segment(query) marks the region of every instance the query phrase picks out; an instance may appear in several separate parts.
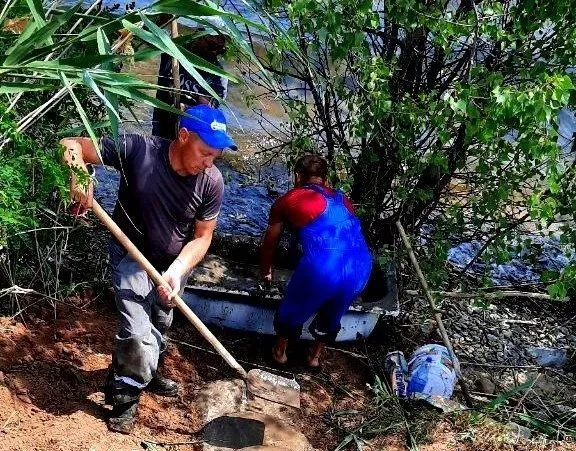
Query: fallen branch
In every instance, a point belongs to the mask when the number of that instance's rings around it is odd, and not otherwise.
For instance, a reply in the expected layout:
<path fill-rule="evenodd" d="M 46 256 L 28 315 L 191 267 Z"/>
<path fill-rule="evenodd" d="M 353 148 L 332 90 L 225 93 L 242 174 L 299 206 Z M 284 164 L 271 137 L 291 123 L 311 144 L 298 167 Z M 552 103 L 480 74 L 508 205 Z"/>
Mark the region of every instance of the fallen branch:
<path fill-rule="evenodd" d="M 346 350 L 327 346 L 326 349 L 342 353 L 346 354 L 359 359 L 366 360 L 369 358 L 365 355 L 363 355 L 349 351 Z"/>
<path fill-rule="evenodd" d="M 33 295 L 48 299 L 54 301 L 59 302 L 62 300 L 55 297 L 38 291 L 33 289 L 28 288 L 24 288 L 17 285 L 12 286 L 7 288 L 0 289 L 0 298 L 9 295 Z"/>
<path fill-rule="evenodd" d="M 411 262 L 418 277 L 421 286 L 429 303 L 430 307 L 444 343 L 453 362 L 455 371 L 466 403 L 468 407 L 473 407 L 473 403 L 462 376 L 459 364 L 454 352 L 453 346 L 444 326 L 441 316 L 421 269 L 401 222 L 396 220 L 396 225 L 404 245 L 408 253 Z"/>
<path fill-rule="evenodd" d="M 23 288 L 17 285 L 13 285 L 12 287 L 5 288 L 0 290 L 0 298 L 7 295 L 12 294 L 18 294 L 23 295 L 30 294 L 41 295 L 43 294 L 39 293 L 33 289 L 25 288 Z"/>
<path fill-rule="evenodd" d="M 505 319 L 501 322 L 504 323 L 514 324 L 533 325 L 538 325 L 539 323 L 535 321 L 529 320 L 519 320 L 509 319 Z"/>
<path fill-rule="evenodd" d="M 536 377 L 532 382 L 530 386 L 525 392 L 518 403 L 513 409 L 513 413 L 516 413 L 526 398 L 530 391 L 531 391 L 541 375 L 541 373 L 538 373 Z"/>
<path fill-rule="evenodd" d="M 431 294 L 439 295 L 445 297 L 460 298 L 464 299 L 475 298 L 483 298 L 492 299 L 514 297 L 521 297 L 535 299 L 555 301 L 567 301 L 569 298 L 558 299 L 544 293 L 537 293 L 521 291 L 501 291 L 493 292 L 473 293 L 469 293 L 445 291 L 430 291 Z M 406 290 L 406 294 L 413 296 L 421 295 L 417 290 Z"/>
<path fill-rule="evenodd" d="M 167 447 L 185 446 L 199 444 L 204 443 L 204 441 L 200 440 L 180 442 L 157 442 L 150 440 L 142 440 L 141 445 L 145 450 L 152 451 L 161 451 L 156 447 L 158 446 L 163 448 L 169 446 Z"/>

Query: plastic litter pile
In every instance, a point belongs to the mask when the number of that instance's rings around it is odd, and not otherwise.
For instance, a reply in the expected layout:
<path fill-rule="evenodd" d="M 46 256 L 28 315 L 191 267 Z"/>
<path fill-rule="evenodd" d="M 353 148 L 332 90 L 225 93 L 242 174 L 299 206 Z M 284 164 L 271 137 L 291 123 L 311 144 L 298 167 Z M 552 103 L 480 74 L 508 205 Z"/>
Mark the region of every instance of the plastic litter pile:
<path fill-rule="evenodd" d="M 445 411 L 452 410 L 462 407 L 458 404 L 450 401 L 457 380 L 455 368 L 459 363 L 452 360 L 446 347 L 438 344 L 428 344 L 415 350 L 407 363 L 402 351 L 394 351 L 387 354 L 383 363 L 384 371 L 388 376 L 391 389 L 394 394 L 400 398 L 425 401 Z"/>
<path fill-rule="evenodd" d="M 509 261 L 502 263 L 487 262 L 480 258 L 473 262 L 469 270 L 473 274 L 480 276 L 488 275 L 496 285 L 512 285 L 536 283 L 540 282 L 544 271 L 560 272 L 570 264 L 576 262 L 574 255 L 568 255 L 562 248 L 559 241 L 555 239 L 535 235 L 526 236 L 526 243 L 518 250 L 509 252 Z M 462 243 L 450 249 L 447 258 L 448 262 L 461 270 L 476 258 L 483 245 L 480 241 L 471 241 Z"/>

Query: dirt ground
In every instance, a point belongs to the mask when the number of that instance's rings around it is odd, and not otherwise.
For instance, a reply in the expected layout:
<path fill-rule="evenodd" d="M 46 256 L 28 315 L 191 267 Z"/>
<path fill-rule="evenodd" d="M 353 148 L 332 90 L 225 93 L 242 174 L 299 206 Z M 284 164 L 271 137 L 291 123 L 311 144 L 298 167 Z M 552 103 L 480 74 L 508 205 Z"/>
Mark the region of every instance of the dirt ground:
<path fill-rule="evenodd" d="M 101 388 L 110 360 L 116 323 L 113 302 L 109 295 L 96 300 L 90 295 L 81 295 L 59 304 L 56 309 L 46 307 L 27 310 L 25 316 L 14 319 L 0 316 L 0 450 L 122 451 L 141 450 L 143 440 L 162 444 L 156 450 L 199 450 L 194 434 L 202 427 L 196 399 L 198 391 L 206 382 L 236 377 L 217 356 L 205 351 L 209 346 L 181 319 L 177 319 L 170 336 L 179 342 L 172 344 L 167 364 L 168 376 L 182 384 L 182 395 L 177 399 L 167 399 L 145 393 L 142 398 L 136 429 L 132 435 L 127 436 L 108 432 L 104 419 L 106 414 Z M 368 412 L 371 404 L 371 393 L 366 385 L 373 382 L 372 372 L 363 359 L 354 356 L 348 349 L 328 351 L 326 362 L 320 374 L 311 374 L 298 365 L 297 355 L 303 350 L 296 347 L 290 356 L 297 363 L 291 367 L 302 387 L 302 410 L 292 418 L 293 425 L 303 433 L 317 450 L 334 450 L 345 436 L 343 430 L 351 431 L 368 418 L 363 412 Z M 576 449 L 569 444 L 544 445 L 515 443 L 496 446 L 502 433 L 500 429 L 484 429 L 479 433 L 487 436 L 473 442 L 466 439 L 465 433 L 471 433 L 470 424 L 455 428 L 455 421 L 439 421 L 432 422 L 427 438 L 417 448 L 424 451 L 457 450 Z M 270 338 L 216 331 L 219 337 L 238 359 L 267 366 Z M 396 432 L 384 432 L 388 424 L 382 424 L 384 434 L 367 442 L 360 442 L 366 451 L 407 449 L 407 436 Z"/>
<path fill-rule="evenodd" d="M 104 421 L 106 413 L 101 388 L 110 361 L 116 322 L 111 298 L 92 301 L 88 298 L 76 297 L 54 309 L 48 308 L 27 313 L 25 320 L 0 317 L 0 450 L 95 450 L 125 451 L 140 449 L 142 440 L 169 443 L 189 443 L 171 448 L 180 450 L 194 449 L 192 434 L 202 428 L 195 406 L 195 392 L 206 382 L 218 379 L 236 377 L 217 356 L 180 344 L 173 344 L 167 362 L 168 376 L 182 383 L 183 393 L 179 399 L 168 399 L 145 393 L 142 398 L 134 435 L 126 436 L 108 432 Z M 299 379 L 303 389 L 301 414 L 293 420 L 317 449 L 329 449 L 337 443 L 338 437 L 323 420 L 323 416 L 335 399 L 346 399 L 359 407 L 367 397 L 365 384 L 368 380 L 364 370 L 356 367 L 357 362 L 336 352 L 330 366 L 338 369 L 333 380 L 323 380 L 323 375 L 302 375 Z M 218 334 L 239 358 L 267 363 L 262 357 L 270 343 L 253 336 L 225 336 Z M 205 349 L 209 346 L 181 320 L 176 322 L 171 337 Z M 339 385 L 347 387 L 344 395 L 336 393 Z"/>

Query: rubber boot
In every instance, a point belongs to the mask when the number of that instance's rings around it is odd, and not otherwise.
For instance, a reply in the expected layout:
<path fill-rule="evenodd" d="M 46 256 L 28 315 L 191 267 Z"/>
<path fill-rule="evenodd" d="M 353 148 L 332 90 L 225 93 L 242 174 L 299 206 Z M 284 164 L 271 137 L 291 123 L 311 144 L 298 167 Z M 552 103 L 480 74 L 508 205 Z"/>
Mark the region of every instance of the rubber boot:
<path fill-rule="evenodd" d="M 311 345 L 308 352 L 308 364 L 310 368 L 320 368 L 320 357 L 325 347 L 324 343 L 318 341 L 314 341 Z"/>
<path fill-rule="evenodd" d="M 134 387 L 126 387 L 120 388 L 116 387 L 111 392 L 112 403 L 113 409 L 107 421 L 108 429 L 114 432 L 126 434 L 130 434 L 134 427 L 135 420 L 140 394 L 140 390 Z"/>
<path fill-rule="evenodd" d="M 152 393 L 162 396 L 169 397 L 177 397 L 179 392 L 179 387 L 177 383 L 167 378 L 163 377 L 163 373 L 165 356 L 165 352 L 162 352 L 159 358 L 157 370 L 155 375 L 148 385 L 147 385 L 145 390 Z"/>

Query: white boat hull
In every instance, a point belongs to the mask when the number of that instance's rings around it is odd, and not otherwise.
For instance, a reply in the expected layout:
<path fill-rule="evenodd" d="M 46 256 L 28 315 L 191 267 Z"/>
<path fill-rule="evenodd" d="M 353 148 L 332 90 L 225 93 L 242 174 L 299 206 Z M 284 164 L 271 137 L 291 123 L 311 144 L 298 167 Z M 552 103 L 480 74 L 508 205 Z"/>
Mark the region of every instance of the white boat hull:
<path fill-rule="evenodd" d="M 275 312 L 273 308 L 260 305 L 254 305 L 233 300 L 226 299 L 225 295 L 208 297 L 188 289 L 184 292 L 183 299 L 205 324 L 268 335 L 274 335 L 273 321 Z M 381 314 L 377 312 L 368 312 L 349 310 L 342 319 L 341 323 L 342 327 L 337 337 L 336 341 L 340 342 L 356 340 L 367 337 L 372 333 Z M 301 338 L 307 340 L 314 339 L 307 330 L 312 318 L 304 326 Z"/>

